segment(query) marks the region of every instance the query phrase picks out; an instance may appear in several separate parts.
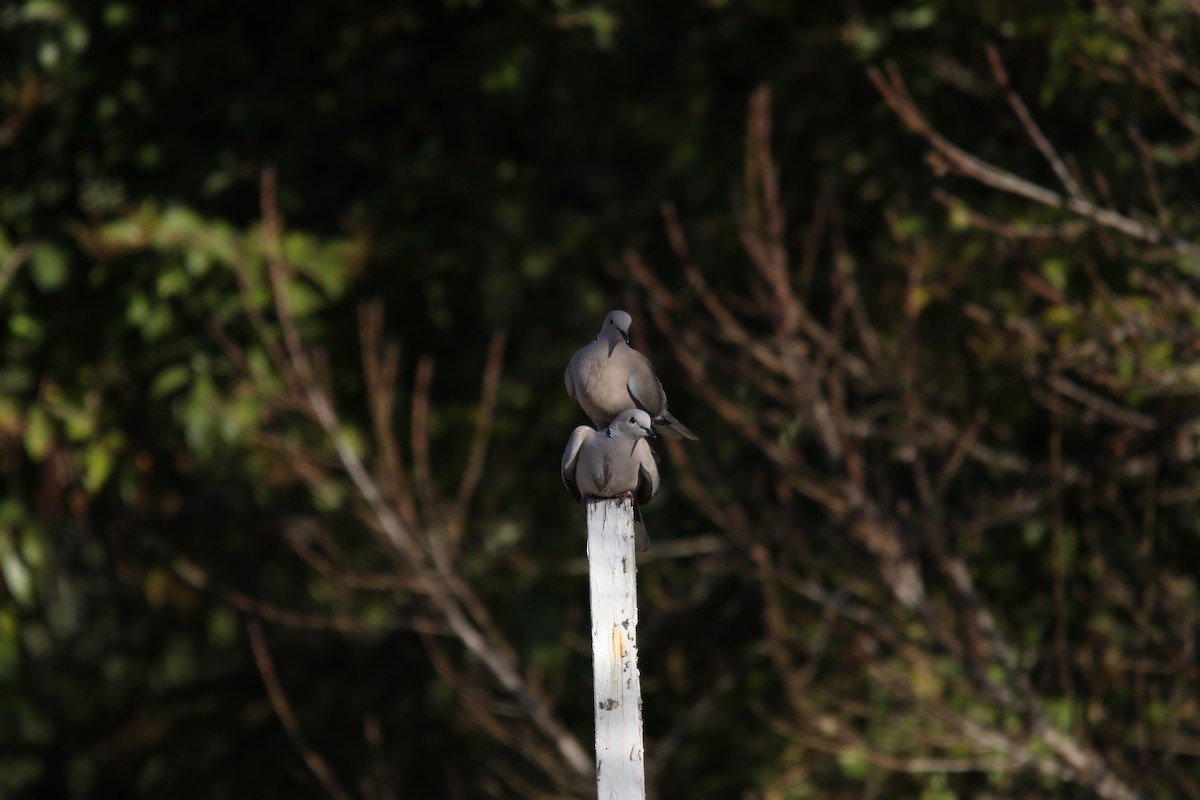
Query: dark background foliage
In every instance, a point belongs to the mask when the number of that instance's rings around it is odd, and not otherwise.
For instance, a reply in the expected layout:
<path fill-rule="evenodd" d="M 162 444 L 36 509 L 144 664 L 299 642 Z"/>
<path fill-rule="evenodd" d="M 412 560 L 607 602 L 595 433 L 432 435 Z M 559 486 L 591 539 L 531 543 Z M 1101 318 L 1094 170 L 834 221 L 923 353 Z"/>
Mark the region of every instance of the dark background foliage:
<path fill-rule="evenodd" d="M 16 0 L 0 11 L 0 219 L 0 794 L 16 797 L 586 797 L 587 787 L 531 708 L 463 639 L 426 579 L 447 581 L 484 637 L 585 748 L 592 736 L 583 520 L 553 470 L 568 433 L 584 419 L 562 391 L 561 368 L 613 307 L 635 312 L 635 343 L 655 359 L 675 413 L 702 436 L 700 445 L 664 450 L 664 490 L 646 512 L 657 550 L 640 568 L 640 650 L 652 791 L 659 797 L 1200 797 L 1196 692 L 1195 368 L 1196 156 L 1200 139 L 1196 7 L 1187 3 L 732 3 L 427 2 L 416 4 Z M 995 79 L 987 47 L 1091 201 L 1155 231 L 1139 239 L 1088 212 L 1046 206 L 955 166 L 882 98 L 867 69 L 894 65 L 928 122 L 948 141 L 1017 177 L 1068 194 Z M 372 409 L 380 391 L 364 374 L 363 307 L 382 309 L 381 338 L 398 346 L 393 424 L 406 475 L 397 477 Z M 396 545 L 343 459 L 356 451 L 420 541 L 453 540 L 450 569 Z M 295 356 L 271 358 L 290 330 L 281 297 L 338 410 L 335 429 L 320 424 Z M 787 302 L 751 246 L 759 240 L 788 251 Z M 768 88 L 770 139 L 755 139 L 750 99 Z M 478 491 L 457 488 L 486 440 Z M 429 486 L 421 489 L 421 429 L 433 442 Z M 906 603 L 906 569 L 920 576 L 921 601 Z M 777 237 L 768 221 L 781 208 L 788 224 Z"/>

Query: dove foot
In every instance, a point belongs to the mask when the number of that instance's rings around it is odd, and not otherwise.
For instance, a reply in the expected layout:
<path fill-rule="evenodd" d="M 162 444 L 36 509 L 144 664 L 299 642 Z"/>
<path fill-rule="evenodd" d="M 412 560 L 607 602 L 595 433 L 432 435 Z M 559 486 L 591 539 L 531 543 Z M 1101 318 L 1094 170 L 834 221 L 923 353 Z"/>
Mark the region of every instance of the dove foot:
<path fill-rule="evenodd" d="M 632 502 L 635 500 L 633 491 L 626 491 L 612 497 L 605 497 L 593 495 L 585 495 L 580 498 L 580 502 L 581 506 L 586 507 L 589 502 L 594 500 L 599 501 L 610 499 L 628 500 Z"/>

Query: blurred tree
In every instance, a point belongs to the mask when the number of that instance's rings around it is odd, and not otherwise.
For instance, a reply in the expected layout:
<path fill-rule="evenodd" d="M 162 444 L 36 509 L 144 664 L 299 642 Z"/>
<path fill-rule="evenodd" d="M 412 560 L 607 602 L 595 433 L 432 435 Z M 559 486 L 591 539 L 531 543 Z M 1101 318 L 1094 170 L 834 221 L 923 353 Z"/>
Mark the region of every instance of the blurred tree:
<path fill-rule="evenodd" d="M 676 411 L 703 436 L 701 447 L 666 449 L 665 491 L 647 511 L 657 542 L 640 572 L 646 734 L 658 797 L 1197 796 L 1195 537 L 1195 184 L 1190 175 L 1200 135 L 1195 4 L 893 3 L 804 4 L 428 3 L 385 11 L 373 3 L 170 4 L 17 0 L 0 11 L 0 220 L 0 787 L 12 797 L 587 797 L 591 716 L 580 516 L 551 470 L 577 414 L 560 389 L 561 367 L 610 307 L 629 306 L 642 347 L 656 357 Z"/>

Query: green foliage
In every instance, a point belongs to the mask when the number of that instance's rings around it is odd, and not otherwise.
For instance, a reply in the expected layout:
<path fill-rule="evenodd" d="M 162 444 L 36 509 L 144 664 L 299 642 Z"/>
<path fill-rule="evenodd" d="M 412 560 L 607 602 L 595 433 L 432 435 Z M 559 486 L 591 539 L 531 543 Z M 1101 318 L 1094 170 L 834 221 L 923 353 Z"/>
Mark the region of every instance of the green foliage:
<path fill-rule="evenodd" d="M 650 756 L 669 740 L 659 797 L 1085 796 L 1080 783 L 1035 765 L 1056 756 L 1031 715 L 1093 746 L 1149 797 L 1196 784 L 1200 770 L 1178 745 L 1195 736 L 1195 680 L 1176 652 L 1197 610 L 1194 469 L 1197 370 L 1190 258 L 1111 233 L 1042 234 L 1075 218 L 926 168 L 923 147 L 880 102 L 863 69 L 894 60 L 930 120 L 947 139 L 1040 185 L 1057 184 L 993 85 L 983 46 L 997 43 L 1012 82 L 1047 135 L 1102 202 L 1196 241 L 1193 168 L 1200 95 L 1189 72 L 1167 71 L 1164 99 L 1138 36 L 1196 53 L 1195 13 L 1185 2 L 1140 3 L 1135 30 L 1120 7 L 922 2 L 856 5 L 701 2 L 693 6 L 597 3 L 211 4 L 17 0 L 0 11 L 0 219 L 0 795 L 16 797 L 323 797 L 270 705 L 244 623 L 260 618 L 302 730 L 347 787 L 385 764 L 400 796 L 521 796 L 496 777 L 531 764 L 470 715 L 450 671 L 486 686 L 486 669 L 444 641 L 419 586 L 349 591 L 324 569 L 335 563 L 369 586 L 400 571 L 348 477 L 312 478 L 339 457 L 328 435 L 293 402 L 269 265 L 286 262 L 283 297 L 337 402 L 339 443 L 372 468 L 386 459 L 372 419 L 357 313 L 364 300 L 383 300 L 386 341 L 399 343 L 394 424 L 401 459 L 415 452 L 410 420 L 420 357 L 431 357 L 432 484 L 451 497 L 470 454 L 488 335 L 509 333 L 485 482 L 469 506 L 459 555 L 464 573 L 561 720 L 586 743 L 591 723 L 586 611 L 579 515 L 552 471 L 567 432 L 582 419 L 560 390 L 561 367 L 610 307 L 632 306 L 679 414 L 704 438 L 691 462 L 667 459 L 665 492 L 646 512 L 658 543 L 719 533 L 724 550 L 640 565 L 642 666 Z M 856 428 L 873 479 L 928 579 L 935 613 L 953 613 L 957 596 L 939 561 L 949 551 L 962 558 L 1019 661 L 973 668 L 885 591 L 876 557 L 845 536 L 852 524 L 788 481 L 784 462 L 831 474 L 811 415 L 789 412 L 764 454 L 703 398 L 710 387 L 758 414 L 779 399 L 741 375 L 689 377 L 652 324 L 651 309 L 684 315 L 681 331 L 712 333 L 695 285 L 674 264 L 659 218 L 663 201 L 674 201 L 705 279 L 746 318 L 771 305 L 770 291 L 748 285 L 742 221 L 762 225 L 743 147 L 747 95 L 770 85 L 793 286 L 822 326 L 859 315 L 876 327 L 883 366 L 861 393 L 836 399 L 872 422 Z M 914 442 L 874 433 L 907 428 L 913 395 L 991 450 L 990 464 L 965 458 L 926 519 L 912 477 Z M 712 497 L 752 507 L 749 520 L 714 518 L 678 478 L 703 457 L 722 466 Z M 646 254 L 677 303 L 653 305 L 620 260 L 628 248 Z M 962 720 L 1030 746 L 1021 764 L 987 751 L 946 720 Z M 263 221 L 262 174 L 273 167 L 283 231 Z M 904 770 L 887 764 L 938 758 L 973 762 L 970 770 Z M 791 648 L 806 704 L 797 711 L 777 647 Z M 310 543 L 291 526 L 308 515 L 323 520 L 329 540 Z M 1032 699 L 1023 714 L 995 699 L 1016 685 Z M 847 332 L 820 359 L 869 347 Z M 370 715 L 382 729 L 379 758 L 362 732 Z M 1079 390 L 1103 400 L 1073 424 Z M 1048 390 L 1047 375 L 1070 379 L 1077 398 Z M 770 639 L 776 592 L 786 631 Z M 511 697 L 484 695 L 483 707 L 508 709 Z M 914 288 L 905 254 L 924 259 Z M 862 307 L 846 305 L 852 278 Z"/>

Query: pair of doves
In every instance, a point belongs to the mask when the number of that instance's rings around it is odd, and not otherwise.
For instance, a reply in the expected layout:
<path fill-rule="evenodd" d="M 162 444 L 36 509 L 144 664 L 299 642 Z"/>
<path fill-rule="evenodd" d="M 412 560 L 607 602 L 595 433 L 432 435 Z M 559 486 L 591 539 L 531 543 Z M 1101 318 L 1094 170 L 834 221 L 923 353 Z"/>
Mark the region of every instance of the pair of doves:
<path fill-rule="evenodd" d="M 635 515 L 635 548 L 641 552 L 650 545 L 638 504 L 647 502 L 658 492 L 659 480 L 656 458 L 645 439 L 655 437 L 655 429 L 666 438 L 699 440 L 694 434 L 668 411 L 665 392 L 649 360 L 629 345 L 630 314 L 620 310 L 609 312 L 596 339 L 574 353 L 563 377 L 569 397 L 582 408 L 598 429 L 580 425 L 573 431 L 562 458 L 561 473 L 565 485 L 580 502 L 587 497 L 633 497 Z"/>

